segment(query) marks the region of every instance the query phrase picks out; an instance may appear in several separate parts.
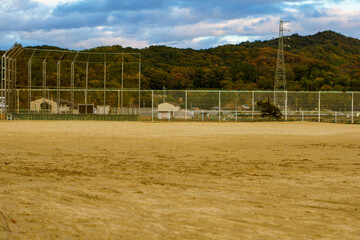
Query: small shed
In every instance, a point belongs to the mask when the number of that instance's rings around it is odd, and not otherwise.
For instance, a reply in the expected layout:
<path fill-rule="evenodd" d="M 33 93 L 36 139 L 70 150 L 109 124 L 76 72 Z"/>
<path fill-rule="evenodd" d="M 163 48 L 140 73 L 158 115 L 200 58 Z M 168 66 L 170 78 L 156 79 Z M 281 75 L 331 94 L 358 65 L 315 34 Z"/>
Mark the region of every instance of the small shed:
<path fill-rule="evenodd" d="M 96 109 L 96 112 L 94 113 L 101 115 L 105 115 L 103 114 L 108 115 L 110 112 L 110 106 L 108 106 L 98 105 Z"/>
<path fill-rule="evenodd" d="M 5 112 L 5 97 L 0 97 L 0 114 Z"/>
<path fill-rule="evenodd" d="M 180 107 L 169 103 L 162 103 L 158 105 L 158 119 L 169 119 L 174 118 L 176 112 L 180 111 Z"/>
<path fill-rule="evenodd" d="M 41 98 L 33 101 L 31 101 L 30 110 L 33 112 L 38 112 L 36 113 L 43 112 L 44 112 L 56 114 L 57 112 L 57 104 L 55 101 L 45 98 Z"/>

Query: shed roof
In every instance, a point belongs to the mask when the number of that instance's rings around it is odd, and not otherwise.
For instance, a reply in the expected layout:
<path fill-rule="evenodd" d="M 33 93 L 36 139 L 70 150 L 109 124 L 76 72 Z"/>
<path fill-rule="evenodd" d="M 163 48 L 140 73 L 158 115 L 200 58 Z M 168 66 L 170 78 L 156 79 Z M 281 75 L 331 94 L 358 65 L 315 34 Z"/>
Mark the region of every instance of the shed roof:
<path fill-rule="evenodd" d="M 177 111 L 181 110 L 180 109 L 180 107 L 169 103 L 162 103 L 158 105 L 158 111 L 161 112 Z"/>

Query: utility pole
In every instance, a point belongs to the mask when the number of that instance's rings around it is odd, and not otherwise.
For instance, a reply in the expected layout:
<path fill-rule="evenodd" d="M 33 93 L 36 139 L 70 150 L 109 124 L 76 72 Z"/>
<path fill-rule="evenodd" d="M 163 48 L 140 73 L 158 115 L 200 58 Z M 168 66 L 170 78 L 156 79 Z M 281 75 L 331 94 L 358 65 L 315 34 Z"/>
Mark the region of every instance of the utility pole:
<path fill-rule="evenodd" d="M 288 30 L 284 28 L 285 21 L 280 21 L 279 28 L 279 39 L 278 48 L 277 61 L 275 77 L 274 94 L 274 105 L 279 106 L 285 106 L 285 94 L 287 90 L 287 86 L 286 71 L 284 53 L 284 31 L 288 31 Z"/>
<path fill-rule="evenodd" d="M 165 103 L 166 100 L 165 100 L 167 96 L 166 93 L 166 88 L 164 85 L 163 90 L 163 102 Z"/>

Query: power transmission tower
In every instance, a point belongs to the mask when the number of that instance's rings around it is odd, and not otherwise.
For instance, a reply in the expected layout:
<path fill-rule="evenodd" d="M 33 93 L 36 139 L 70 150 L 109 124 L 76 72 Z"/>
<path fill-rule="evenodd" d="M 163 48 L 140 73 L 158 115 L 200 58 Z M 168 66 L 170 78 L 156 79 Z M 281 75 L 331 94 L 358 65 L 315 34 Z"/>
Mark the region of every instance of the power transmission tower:
<path fill-rule="evenodd" d="M 286 73 L 286 71 L 284 53 L 284 31 L 288 31 L 288 30 L 284 28 L 285 21 L 280 21 L 279 28 L 279 39 L 278 48 L 277 63 L 275 76 L 274 97 L 274 104 L 280 106 L 285 106 L 287 86 Z"/>

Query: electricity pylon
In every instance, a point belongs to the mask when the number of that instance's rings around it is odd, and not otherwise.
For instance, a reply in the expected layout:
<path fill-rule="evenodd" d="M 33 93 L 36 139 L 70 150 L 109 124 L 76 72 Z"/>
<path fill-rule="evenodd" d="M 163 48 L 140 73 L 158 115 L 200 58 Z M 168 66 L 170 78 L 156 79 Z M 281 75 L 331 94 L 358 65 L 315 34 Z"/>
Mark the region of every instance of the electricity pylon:
<path fill-rule="evenodd" d="M 287 86 L 286 71 L 284 53 L 284 31 L 288 31 L 288 30 L 284 28 L 285 21 L 280 21 L 279 28 L 279 39 L 278 48 L 277 61 L 275 77 L 274 94 L 274 105 L 283 106 L 285 105 L 286 97 Z"/>

